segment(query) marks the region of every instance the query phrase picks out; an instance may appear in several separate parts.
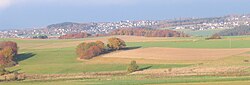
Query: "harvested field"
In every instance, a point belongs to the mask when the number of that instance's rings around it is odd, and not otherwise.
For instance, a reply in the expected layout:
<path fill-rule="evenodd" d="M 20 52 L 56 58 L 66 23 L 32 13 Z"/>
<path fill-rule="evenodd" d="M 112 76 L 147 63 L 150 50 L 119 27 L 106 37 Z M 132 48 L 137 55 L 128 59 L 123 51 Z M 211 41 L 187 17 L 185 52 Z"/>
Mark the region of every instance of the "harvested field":
<path fill-rule="evenodd" d="M 105 57 L 109 57 L 126 58 L 136 58 L 149 59 L 153 59 L 170 60 L 215 60 L 226 57 L 241 54 L 250 51 L 250 49 L 201 49 L 183 48 L 165 48 L 155 47 L 153 48 L 144 48 L 132 50 L 115 52 L 116 53 L 112 53 L 105 55 L 102 56 Z"/>

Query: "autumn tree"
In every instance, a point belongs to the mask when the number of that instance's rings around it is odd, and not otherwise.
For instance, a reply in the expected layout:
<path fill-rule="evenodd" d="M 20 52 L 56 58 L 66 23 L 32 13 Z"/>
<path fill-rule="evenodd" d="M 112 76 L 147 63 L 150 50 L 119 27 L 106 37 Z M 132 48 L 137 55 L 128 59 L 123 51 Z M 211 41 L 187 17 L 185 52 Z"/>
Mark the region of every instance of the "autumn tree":
<path fill-rule="evenodd" d="M 11 48 L 13 52 L 14 55 L 17 55 L 18 51 L 18 47 L 16 42 L 8 41 L 3 41 L 5 42 L 0 42 L 0 49 L 9 48 Z"/>
<path fill-rule="evenodd" d="M 4 66 L 7 62 L 7 58 L 0 52 L 0 68 L 3 68 Z"/>
<path fill-rule="evenodd" d="M 127 72 L 130 73 L 134 72 L 140 69 L 139 68 L 139 67 L 136 63 L 136 61 L 130 61 L 132 62 L 128 65 Z"/>
<path fill-rule="evenodd" d="M 14 60 L 14 56 L 16 56 L 18 52 L 18 50 L 17 43 L 10 41 L 3 41 L 5 42 L 0 42 L 0 65 L 4 67 L 7 67 L 15 65 L 16 63 Z"/>
<path fill-rule="evenodd" d="M 7 57 L 5 58 L 9 60 L 7 61 L 12 61 L 14 56 L 16 55 L 14 54 L 12 49 L 9 47 L 7 47 L 3 49 L 2 48 L 1 53 L 2 53 L 4 57 Z"/>
<path fill-rule="evenodd" d="M 113 50 L 118 50 L 126 47 L 126 45 L 124 41 L 119 38 L 114 38 L 116 37 L 112 38 L 109 38 L 108 41 L 107 47 L 111 48 Z"/>
<path fill-rule="evenodd" d="M 102 53 L 104 48 L 101 47 L 102 43 L 101 45 L 101 42 L 98 42 L 98 45 L 97 42 L 91 42 L 89 43 L 82 43 L 77 46 L 76 51 L 76 52 L 80 59 L 90 59 L 96 56 L 97 56 Z"/>
<path fill-rule="evenodd" d="M 102 52 L 105 48 L 105 44 L 101 41 L 97 41 L 95 42 L 100 49 L 101 47 Z"/>

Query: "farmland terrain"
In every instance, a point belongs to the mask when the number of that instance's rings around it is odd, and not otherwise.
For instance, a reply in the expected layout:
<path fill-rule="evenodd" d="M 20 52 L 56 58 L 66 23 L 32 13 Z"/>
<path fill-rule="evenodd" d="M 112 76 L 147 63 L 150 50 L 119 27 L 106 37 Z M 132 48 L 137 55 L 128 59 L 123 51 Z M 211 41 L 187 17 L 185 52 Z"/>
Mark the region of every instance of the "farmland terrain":
<path fill-rule="evenodd" d="M 126 42 L 128 49 L 121 50 L 101 55 L 89 60 L 78 60 L 75 51 L 77 45 L 83 42 L 92 42 L 98 40 L 102 41 L 106 44 L 108 37 L 87 38 L 81 39 L 56 40 L 50 39 L 51 40 L 27 39 L 1 39 L 0 41 L 13 41 L 17 42 L 19 46 L 18 65 L 7 69 L 9 70 L 21 72 L 29 76 L 27 80 L 11 82 L 1 82 L 0 84 L 7 85 L 12 85 L 16 84 L 23 85 L 31 85 L 35 84 L 44 85 L 52 85 L 59 84 L 76 85 L 81 84 L 94 85 L 98 84 L 105 85 L 115 85 L 119 84 L 130 85 L 143 85 L 141 84 L 150 85 L 181 85 L 185 83 L 192 85 L 200 84 L 203 85 L 220 85 L 237 84 L 248 85 L 250 77 L 250 37 L 248 36 L 227 37 L 223 37 L 223 39 L 217 40 L 206 40 L 202 37 L 174 38 L 145 37 L 131 36 L 110 36 L 113 37 L 118 37 L 122 39 Z M 140 67 L 141 70 L 130 74 L 126 74 L 127 65 L 134 59 Z"/>

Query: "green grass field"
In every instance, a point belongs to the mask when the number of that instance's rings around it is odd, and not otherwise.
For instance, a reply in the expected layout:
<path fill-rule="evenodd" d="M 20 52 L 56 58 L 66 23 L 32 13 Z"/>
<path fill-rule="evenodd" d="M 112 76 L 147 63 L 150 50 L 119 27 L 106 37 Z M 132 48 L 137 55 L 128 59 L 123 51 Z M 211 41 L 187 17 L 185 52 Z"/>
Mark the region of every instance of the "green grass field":
<path fill-rule="evenodd" d="M 118 76 L 109 78 L 97 79 L 84 79 L 66 80 L 42 81 L 31 81 L 13 82 L 4 82 L 0 83 L 0 84 L 7 85 L 17 85 L 15 84 L 22 85 L 53 85 L 57 84 L 62 85 L 180 85 L 191 85 L 195 84 L 200 85 L 200 84 L 205 85 L 248 85 L 250 84 L 249 79 L 250 81 L 250 77 L 222 77 L 204 76 L 196 76 L 178 77 L 170 77 L 158 78 L 146 79 L 144 75 L 134 76 L 136 75 L 133 75 L 129 76 Z"/>
<path fill-rule="evenodd" d="M 74 73 L 91 72 L 122 71 L 126 71 L 127 67 L 127 63 L 99 63 L 101 64 L 95 63 L 89 63 L 93 60 L 83 61 L 78 61 L 75 52 L 75 47 L 77 44 L 72 45 L 68 45 L 68 43 L 75 42 L 84 42 L 85 40 L 98 39 L 100 38 L 89 38 L 85 39 L 81 39 L 59 40 L 32 40 L 10 39 L 0 39 L 0 41 L 4 41 L 9 40 L 17 42 L 20 48 L 19 50 L 20 58 L 18 58 L 19 62 L 19 65 L 14 67 L 8 68 L 10 70 L 18 70 L 19 72 L 23 72 L 29 74 L 55 74 Z M 76 85 L 89 84 L 94 85 L 98 84 L 105 85 L 140 85 L 149 84 L 147 85 L 156 84 L 176 84 L 187 83 L 191 84 L 200 83 L 204 83 L 204 85 L 213 85 L 213 82 L 220 82 L 224 83 L 225 82 L 229 83 L 233 85 L 235 81 L 246 81 L 250 80 L 250 77 L 246 76 L 240 77 L 225 77 L 203 76 L 179 77 L 154 78 L 150 79 L 145 78 L 145 75 L 129 75 L 127 76 L 117 76 L 110 78 L 101 80 L 97 79 L 87 79 L 65 80 L 43 81 L 32 81 L 26 80 L 28 81 L 14 82 L 1 82 L 0 85 L 16 85 L 14 84 L 23 85 L 53 85 L 57 84 L 62 85 L 62 84 L 71 85 Z M 188 38 L 169 38 L 172 40 L 178 40 L 176 41 L 162 41 L 140 42 L 128 42 L 127 45 L 129 47 L 136 47 L 140 46 L 144 48 L 151 47 L 160 47 L 183 48 L 250 48 L 250 36 L 244 36 L 242 37 L 225 37 L 225 39 L 219 40 L 205 40 L 201 37 L 195 38 L 196 37 Z M 176 63 L 160 64 L 150 64 L 138 63 L 141 68 L 149 66 L 153 67 L 149 69 L 171 68 L 175 68 L 186 67 L 192 66 L 194 64 L 198 64 L 195 62 L 191 64 Z M 226 62 L 230 65 L 250 65 L 240 62 L 245 59 L 250 59 L 248 58 L 242 58 L 244 57 L 239 58 L 231 57 L 233 58 L 228 58 L 216 61 L 212 61 L 212 64 L 208 64 L 208 66 L 214 64 L 214 62 Z M 50 48 L 50 44 L 58 45 L 58 48 L 54 47 Z M 229 63 L 232 61 L 236 60 L 240 61 L 235 63 Z M 250 82 L 245 82 L 241 84 L 249 85 Z M 66 47 L 60 45 L 62 45 L 68 46 Z M 186 62 L 185 60 L 181 62 Z"/>

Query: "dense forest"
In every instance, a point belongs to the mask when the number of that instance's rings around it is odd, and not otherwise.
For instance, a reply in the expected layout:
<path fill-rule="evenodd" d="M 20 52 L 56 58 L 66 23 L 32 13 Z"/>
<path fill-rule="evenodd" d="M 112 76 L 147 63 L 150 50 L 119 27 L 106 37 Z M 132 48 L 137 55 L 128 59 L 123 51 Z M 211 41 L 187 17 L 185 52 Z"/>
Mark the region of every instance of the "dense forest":
<path fill-rule="evenodd" d="M 219 35 L 224 36 L 233 36 L 246 35 L 250 35 L 250 26 L 244 26 L 246 25 L 242 26 L 239 26 L 232 29 L 227 29 L 220 32 L 219 31 Z"/>
<path fill-rule="evenodd" d="M 135 28 L 125 28 L 121 29 L 118 29 L 111 32 L 109 33 L 112 35 L 125 35 L 138 36 L 153 37 L 188 37 L 188 35 L 184 34 L 184 33 L 171 30 L 163 30 L 151 29 Z"/>

